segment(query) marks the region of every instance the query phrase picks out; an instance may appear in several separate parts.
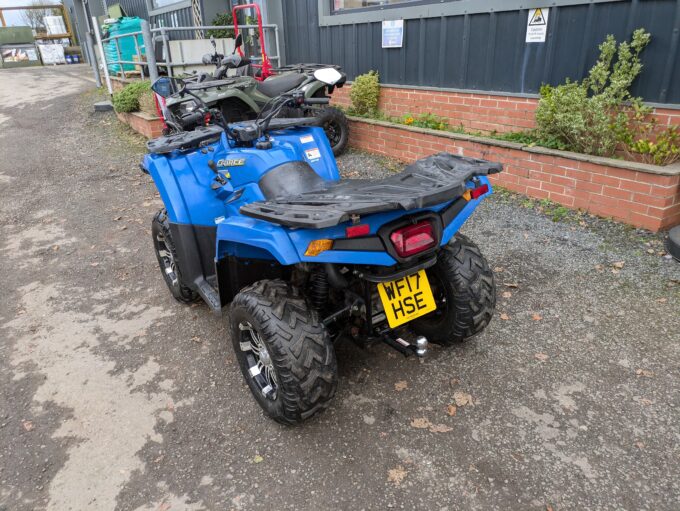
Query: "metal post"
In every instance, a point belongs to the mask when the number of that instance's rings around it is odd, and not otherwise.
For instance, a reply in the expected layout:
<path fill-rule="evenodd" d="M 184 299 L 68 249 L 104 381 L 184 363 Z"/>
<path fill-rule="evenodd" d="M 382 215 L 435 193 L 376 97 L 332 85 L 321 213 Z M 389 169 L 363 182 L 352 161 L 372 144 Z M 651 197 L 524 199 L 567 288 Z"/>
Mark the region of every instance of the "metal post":
<path fill-rule="evenodd" d="M 98 88 L 102 86 L 97 60 L 94 50 L 92 31 L 93 31 L 89 17 L 90 12 L 87 0 L 83 0 L 83 7 L 85 15 L 86 29 L 86 33 L 85 37 L 86 41 L 86 50 L 89 62 L 92 67 L 95 77 L 95 83 Z"/>
<path fill-rule="evenodd" d="M 103 66 L 103 70 L 108 91 L 111 96 L 113 93 L 112 87 L 108 70 L 108 68 L 101 38 L 100 29 L 96 19 L 96 17 L 92 17 L 92 23 L 93 23 L 96 40 L 99 50 L 101 61 Z"/>
<path fill-rule="evenodd" d="M 100 76 L 97 59 L 95 54 L 92 34 L 89 30 L 86 33 L 86 46 L 89 57 L 90 62 L 95 76 L 95 83 L 98 88 L 102 86 L 101 78 Z"/>
<path fill-rule="evenodd" d="M 149 24 L 147 20 L 141 20 L 141 27 L 143 43 L 145 50 L 149 76 L 152 83 L 158 79 L 158 73 L 155 55 L 155 47 Z"/>
<path fill-rule="evenodd" d="M 166 68 L 168 76 L 171 77 L 173 76 L 173 71 L 172 66 L 169 65 L 171 61 L 169 45 L 167 33 L 165 28 L 161 28 L 161 35 L 164 49 L 165 63 L 167 64 Z"/>
<path fill-rule="evenodd" d="M 140 67 L 140 76 L 143 81 L 145 76 L 144 73 L 144 68 L 141 51 L 140 48 L 138 38 L 138 34 L 135 34 L 133 37 L 137 59 L 140 63 L 139 65 Z"/>
<path fill-rule="evenodd" d="M 121 53 L 120 50 L 119 41 L 118 37 L 112 37 L 115 46 L 118 64 L 119 64 L 122 77 L 125 81 L 126 77 L 124 66 L 125 64 L 121 63 L 122 59 Z"/>

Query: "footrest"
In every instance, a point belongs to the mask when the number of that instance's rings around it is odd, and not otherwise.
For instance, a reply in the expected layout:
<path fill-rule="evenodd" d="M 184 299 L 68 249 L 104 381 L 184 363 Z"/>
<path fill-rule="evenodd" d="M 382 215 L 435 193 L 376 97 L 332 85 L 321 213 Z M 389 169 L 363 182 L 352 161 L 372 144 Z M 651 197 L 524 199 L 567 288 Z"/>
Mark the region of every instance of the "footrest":
<path fill-rule="evenodd" d="M 218 293 L 207 280 L 201 278 L 197 283 L 197 290 L 200 295 L 203 299 L 213 311 L 217 312 L 221 311 L 221 305 L 220 298 Z"/>

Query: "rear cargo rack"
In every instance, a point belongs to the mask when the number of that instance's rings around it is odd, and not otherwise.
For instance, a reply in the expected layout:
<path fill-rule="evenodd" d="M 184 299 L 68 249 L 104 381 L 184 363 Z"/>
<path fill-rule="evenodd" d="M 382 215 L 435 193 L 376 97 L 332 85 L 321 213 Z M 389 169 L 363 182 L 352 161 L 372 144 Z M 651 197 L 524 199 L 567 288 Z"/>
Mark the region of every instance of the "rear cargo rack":
<path fill-rule="evenodd" d="M 503 169 L 501 164 L 442 152 L 417 161 L 409 165 L 400 173 L 381 180 L 345 180 L 311 191 L 248 204 L 241 207 L 240 212 L 244 215 L 289 227 L 304 228 L 324 228 L 334 226 L 349 220 L 352 215 L 361 215 L 394 210 L 412 210 L 432 206 L 453 200 L 464 193 L 467 181 L 475 176 L 482 176 L 497 173 Z"/>

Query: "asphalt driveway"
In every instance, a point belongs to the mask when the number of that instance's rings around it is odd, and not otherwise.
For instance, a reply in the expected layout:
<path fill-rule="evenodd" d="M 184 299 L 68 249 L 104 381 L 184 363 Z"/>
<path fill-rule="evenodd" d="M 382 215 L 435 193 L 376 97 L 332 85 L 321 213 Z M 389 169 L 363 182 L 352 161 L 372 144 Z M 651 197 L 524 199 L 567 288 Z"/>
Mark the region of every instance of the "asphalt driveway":
<path fill-rule="evenodd" d="M 373 509 L 482 510 L 679 509 L 680 499 L 680 265 L 664 256 L 661 236 L 562 211 L 512 195 L 495 194 L 463 229 L 482 248 L 497 276 L 498 308 L 490 327 L 474 341 L 449 349 L 433 348 L 425 362 L 403 358 L 385 346 L 364 352 L 351 345 L 338 345 L 340 387 L 330 410 L 299 427 L 285 428 L 263 417 L 239 374 L 227 335 L 228 317 L 216 318 L 205 305 L 183 306 L 172 300 L 161 279 L 151 247 L 150 220 L 160 204 L 151 181 L 137 169 L 144 145 L 110 114 L 95 114 L 91 106 L 96 94 L 86 66 L 0 71 L 0 404 L 0 510 L 30 510 Z M 395 170 L 395 163 L 352 152 L 339 162 L 345 176 L 380 175 Z"/>

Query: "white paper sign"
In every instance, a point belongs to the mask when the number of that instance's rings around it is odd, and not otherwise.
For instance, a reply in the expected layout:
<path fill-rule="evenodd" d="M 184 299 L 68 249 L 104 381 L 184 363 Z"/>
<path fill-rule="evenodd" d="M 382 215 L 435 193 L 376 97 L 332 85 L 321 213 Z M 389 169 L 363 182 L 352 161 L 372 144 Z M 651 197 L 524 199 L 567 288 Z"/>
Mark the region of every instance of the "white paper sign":
<path fill-rule="evenodd" d="M 54 64 L 65 64 L 65 59 L 64 50 L 63 46 L 56 44 L 49 44 L 47 45 L 38 45 L 43 63 L 43 64 L 47 65 Z"/>
<path fill-rule="evenodd" d="M 541 42 L 539 43 L 545 42 L 546 38 L 549 12 L 549 8 L 537 8 L 533 9 L 529 9 L 528 14 L 526 37 L 526 42 L 528 43 Z"/>

